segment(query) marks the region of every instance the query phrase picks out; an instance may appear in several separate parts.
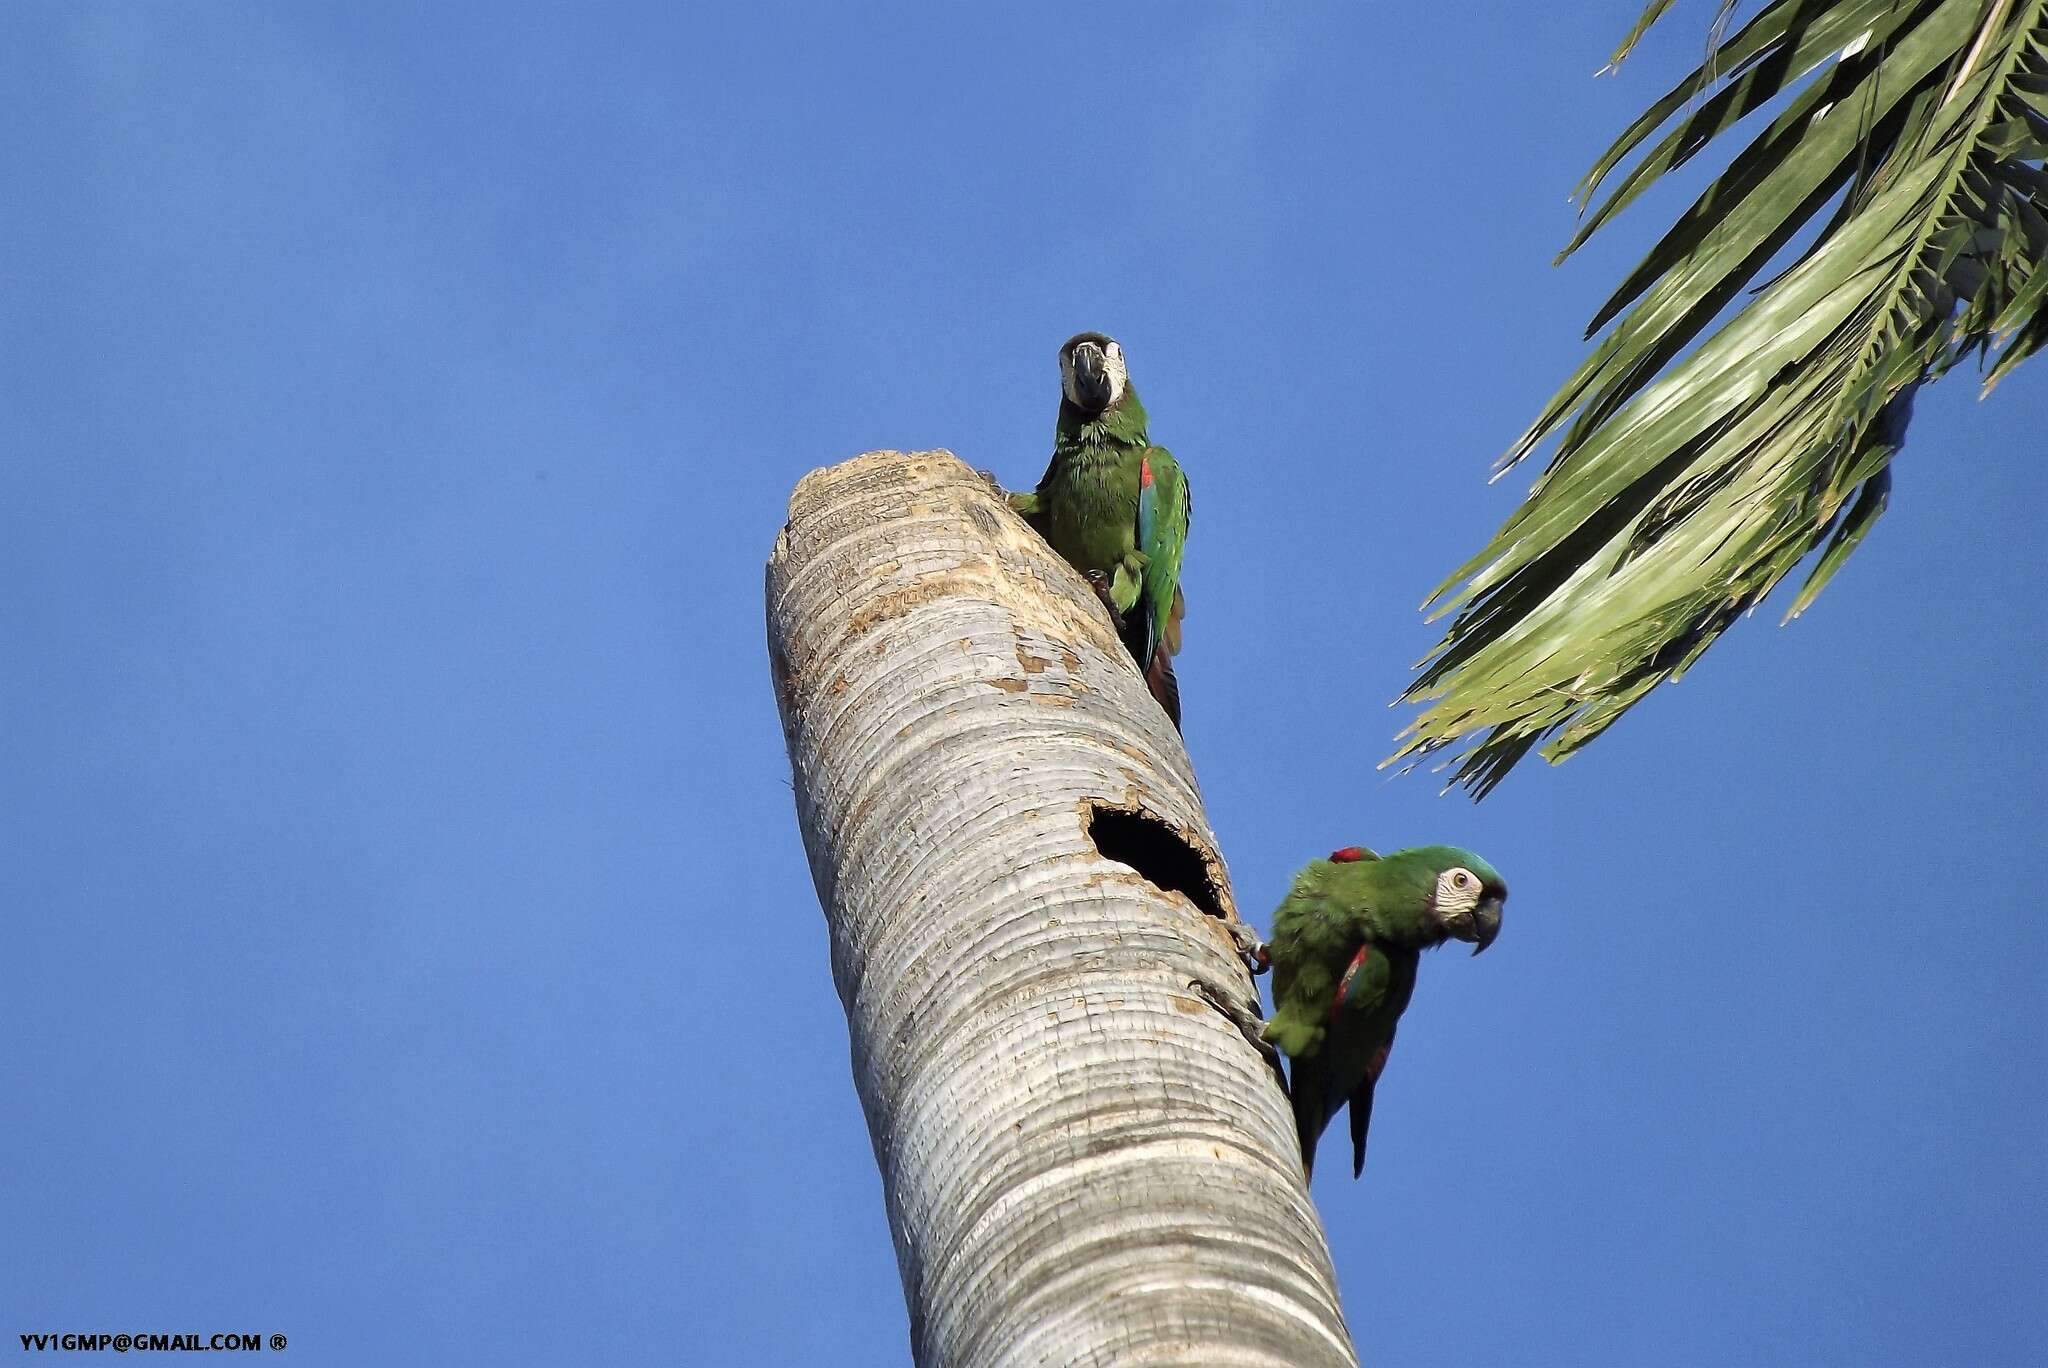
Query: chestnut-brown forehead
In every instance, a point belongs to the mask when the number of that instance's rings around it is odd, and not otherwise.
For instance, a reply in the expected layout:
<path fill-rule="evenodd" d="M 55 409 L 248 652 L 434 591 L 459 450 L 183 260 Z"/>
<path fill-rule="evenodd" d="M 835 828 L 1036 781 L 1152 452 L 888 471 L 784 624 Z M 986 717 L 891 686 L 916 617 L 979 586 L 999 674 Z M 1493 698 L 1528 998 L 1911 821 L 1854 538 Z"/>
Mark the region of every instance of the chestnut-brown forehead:
<path fill-rule="evenodd" d="M 1063 356 L 1070 355 L 1077 346 L 1084 342 L 1093 342 L 1105 348 L 1114 344 L 1114 340 L 1106 335 L 1098 332 L 1089 331 L 1076 334 L 1064 343 L 1060 351 Z"/>

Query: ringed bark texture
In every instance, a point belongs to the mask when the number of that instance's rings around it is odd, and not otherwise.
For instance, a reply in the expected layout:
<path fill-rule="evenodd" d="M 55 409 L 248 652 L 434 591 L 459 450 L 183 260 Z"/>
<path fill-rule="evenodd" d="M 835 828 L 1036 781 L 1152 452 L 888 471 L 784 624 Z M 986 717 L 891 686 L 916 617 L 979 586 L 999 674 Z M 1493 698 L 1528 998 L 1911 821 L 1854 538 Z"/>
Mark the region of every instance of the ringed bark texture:
<path fill-rule="evenodd" d="M 1189 985 L 1198 979 L 1238 1003 L 1256 1000 L 1224 922 L 1236 911 L 1185 751 L 1084 583 L 970 470 L 946 452 L 880 453 L 810 474 L 798 485 L 766 575 L 769 651 L 804 839 L 831 937 L 833 974 L 848 1017 L 854 1074 L 882 1176 L 919 1365 L 1354 1365 L 1325 1239 L 1303 1184 L 1290 1109 L 1268 1067 L 1232 1025 Z M 1190 726 L 1206 726 L 1195 681 Z"/>

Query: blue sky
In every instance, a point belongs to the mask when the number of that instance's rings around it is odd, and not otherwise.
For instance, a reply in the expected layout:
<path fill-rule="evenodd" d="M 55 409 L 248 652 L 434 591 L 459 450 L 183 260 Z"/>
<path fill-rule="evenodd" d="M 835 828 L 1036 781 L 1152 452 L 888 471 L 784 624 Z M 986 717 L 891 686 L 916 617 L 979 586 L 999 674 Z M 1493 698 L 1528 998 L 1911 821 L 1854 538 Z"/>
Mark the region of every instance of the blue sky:
<path fill-rule="evenodd" d="M 1374 1364 L 2018 1364 L 2039 1348 L 2048 1109 L 2048 939 L 2040 909 L 2045 366 L 2024 370 L 1984 405 L 1961 374 L 1923 395 L 1890 514 L 1811 614 L 1783 632 L 1768 608 L 1568 766 L 1524 768 L 1481 807 L 1375 770 L 1401 717 L 1384 707 L 1433 638 L 1413 607 L 1511 508 L 1527 480 L 1483 475 L 1580 354 L 1580 326 L 1682 198 L 1657 196 L 1560 271 L 1569 187 L 1615 131 L 1697 57 L 1712 4 L 1686 6 L 1617 79 L 1591 79 L 1638 6 L 1590 5 L 1131 7 L 10 5 L 0 12 L 0 442 L 0 965 L 0 1329 L 283 1332 L 295 1364 L 906 1362 L 906 1321 L 819 914 L 799 845 L 762 648 L 761 567 L 797 476 L 868 448 L 946 446 L 1020 484 L 1040 471 L 1055 414 L 1057 344 L 1081 327 L 1112 331 L 1199 497 L 1188 563 L 1187 737 L 1243 906 L 1261 923 L 1299 862 L 1344 843 L 1473 845 L 1515 886 L 1501 943 L 1482 960 L 1431 959 L 1380 1096 L 1367 1181 L 1329 1164 L 1315 1187 L 1360 1345 Z"/>

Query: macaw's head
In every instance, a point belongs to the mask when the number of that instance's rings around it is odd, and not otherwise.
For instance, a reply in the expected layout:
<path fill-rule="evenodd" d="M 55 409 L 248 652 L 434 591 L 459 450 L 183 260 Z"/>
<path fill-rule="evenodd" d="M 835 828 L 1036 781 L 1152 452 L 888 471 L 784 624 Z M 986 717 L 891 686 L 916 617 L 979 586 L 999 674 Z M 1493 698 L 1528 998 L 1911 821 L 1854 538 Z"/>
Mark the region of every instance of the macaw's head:
<path fill-rule="evenodd" d="M 1474 944 L 1474 956 L 1486 949 L 1498 935 L 1508 890 L 1503 878 L 1489 863 L 1470 851 L 1454 847 L 1438 846 L 1417 850 L 1435 876 L 1430 895 L 1430 913 L 1448 937 Z"/>
<path fill-rule="evenodd" d="M 1067 402 L 1090 418 L 1122 401 L 1128 387 L 1126 363 L 1120 345 L 1102 333 L 1083 332 L 1068 340 L 1060 350 L 1063 393 Z"/>
<path fill-rule="evenodd" d="M 1473 943 L 1475 955 L 1487 948 L 1498 935 L 1507 891 L 1504 879 L 1489 863 L 1468 850 L 1449 846 L 1428 846 L 1395 852 L 1379 859 L 1375 873 L 1401 891 L 1392 900 L 1412 918 L 1413 933 L 1434 944 L 1448 938 Z"/>

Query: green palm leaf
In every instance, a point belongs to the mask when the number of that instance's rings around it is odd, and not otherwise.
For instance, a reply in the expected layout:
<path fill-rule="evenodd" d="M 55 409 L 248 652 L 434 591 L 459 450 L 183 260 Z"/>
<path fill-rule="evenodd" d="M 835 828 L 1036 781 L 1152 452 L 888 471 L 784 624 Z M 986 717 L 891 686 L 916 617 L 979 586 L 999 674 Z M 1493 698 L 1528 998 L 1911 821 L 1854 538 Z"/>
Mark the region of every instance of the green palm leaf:
<path fill-rule="evenodd" d="M 1533 746 L 1555 762 L 1596 736 L 1660 682 L 1679 677 L 1734 619 L 1753 607 L 1812 552 L 1826 546 L 1787 618 L 1801 613 L 1882 513 L 1917 387 L 1973 352 L 1987 362 L 1986 391 L 2048 336 L 2048 0 L 1774 0 L 1632 125 L 1578 187 L 1584 203 L 1631 157 L 1637 158 L 1565 250 L 1569 253 L 1650 185 L 1767 104 L 1780 109 L 1668 231 L 1601 309 L 1588 332 L 1614 325 L 1501 461 L 1505 470 L 1556 434 L 1558 450 L 1521 507 L 1429 600 L 1456 617 L 1405 696 L 1424 705 L 1389 764 L 1458 746 L 1456 779 L 1482 796 Z M 1835 208 L 1793 265 L 1759 285 L 1764 269 L 1830 204 Z M 1616 61 L 1668 5 L 1652 2 Z M 1711 333 L 1715 318 L 1747 289 L 1751 299 Z"/>

